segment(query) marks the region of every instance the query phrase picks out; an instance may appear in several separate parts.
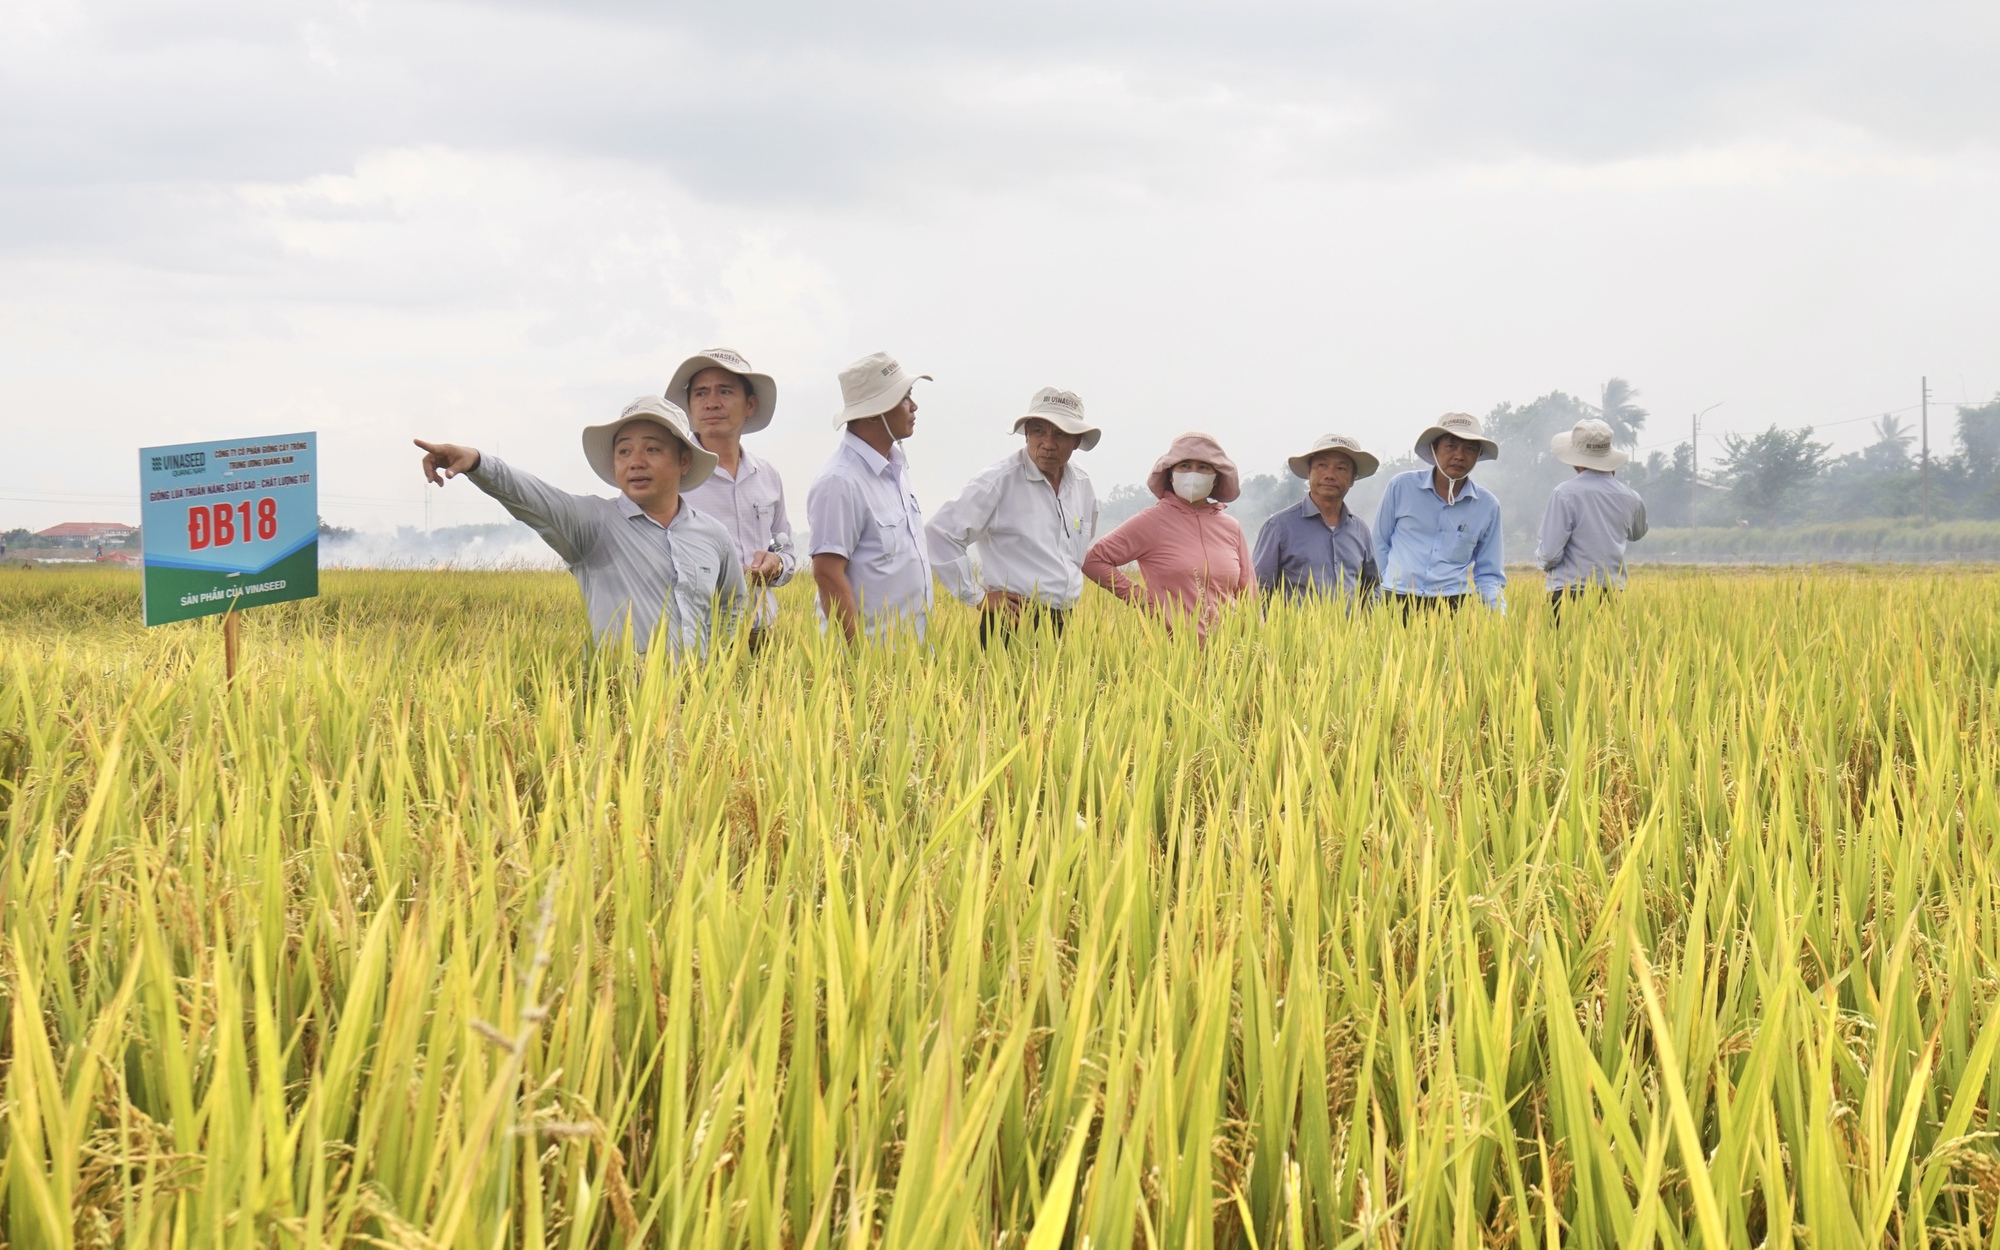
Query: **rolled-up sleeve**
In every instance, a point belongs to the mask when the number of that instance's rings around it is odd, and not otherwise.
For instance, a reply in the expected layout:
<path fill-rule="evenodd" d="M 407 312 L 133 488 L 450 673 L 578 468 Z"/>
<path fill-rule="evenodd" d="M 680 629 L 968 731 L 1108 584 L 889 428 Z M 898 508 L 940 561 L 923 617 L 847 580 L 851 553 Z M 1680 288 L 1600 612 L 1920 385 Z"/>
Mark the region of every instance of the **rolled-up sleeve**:
<path fill-rule="evenodd" d="M 793 528 L 789 520 L 783 484 L 780 479 L 773 505 L 771 529 L 773 537 L 772 551 L 780 560 L 781 572 L 772 584 L 776 586 L 782 586 L 791 580 L 798 568 L 798 556 L 795 548 Z"/>
<path fill-rule="evenodd" d="M 482 452 L 479 464 L 464 476 L 534 531 L 571 566 L 581 562 L 593 550 L 598 539 L 598 522 L 589 510 L 590 497 L 577 496 L 556 488 L 531 474 L 516 470 L 495 456 Z"/>
<path fill-rule="evenodd" d="M 1648 531 L 1648 523 L 1645 505 L 1642 498 L 1638 498 L 1635 503 L 1633 520 L 1628 535 L 1628 541 L 1636 541 L 1644 537 Z"/>
<path fill-rule="evenodd" d="M 974 572 L 969 546 L 987 537 L 999 498 L 998 485 L 983 474 L 971 481 L 958 497 L 947 502 L 925 523 L 926 543 L 933 572 L 952 594 L 970 606 L 978 606 L 983 596 L 983 588 Z"/>
<path fill-rule="evenodd" d="M 823 475 L 808 489 L 807 516 L 811 539 L 811 554 L 834 554 L 850 558 L 856 549 L 868 518 L 865 503 L 849 483 L 837 477 Z"/>

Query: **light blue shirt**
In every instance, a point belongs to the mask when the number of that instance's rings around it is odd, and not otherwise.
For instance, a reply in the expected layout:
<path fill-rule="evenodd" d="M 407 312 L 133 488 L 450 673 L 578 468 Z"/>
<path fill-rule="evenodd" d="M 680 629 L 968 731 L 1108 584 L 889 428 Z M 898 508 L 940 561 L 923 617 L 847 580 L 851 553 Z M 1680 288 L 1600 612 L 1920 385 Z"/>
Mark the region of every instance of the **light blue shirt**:
<path fill-rule="evenodd" d="M 663 526 L 628 497 L 575 496 L 510 466 L 491 454 L 482 452 L 478 465 L 465 476 L 532 529 L 565 561 L 580 587 L 593 634 L 602 644 L 615 644 L 629 621 L 634 648 L 643 655 L 659 626 L 670 655 L 692 650 L 705 655 L 712 631 L 729 632 L 747 599 L 746 583 L 727 529 L 683 498 L 673 520 Z"/>
<path fill-rule="evenodd" d="M 1576 585 L 1625 585 L 1625 544 L 1643 537 L 1647 530 L 1644 502 L 1636 492 L 1605 470 L 1583 469 L 1552 492 L 1541 528 L 1536 560 L 1547 572 L 1547 587 L 1553 591 Z"/>
<path fill-rule="evenodd" d="M 887 458 L 850 432 L 845 434 L 807 493 L 807 515 L 812 554 L 833 553 L 847 558 L 847 577 L 856 594 L 868 634 L 873 638 L 890 620 L 903 620 L 922 637 L 931 600 L 932 574 L 924 539 L 924 517 L 908 482 L 907 461 L 900 446 L 894 446 Z"/>
<path fill-rule="evenodd" d="M 1504 610 L 1503 590 L 1505 585 L 1500 501 L 1468 478 L 1459 485 L 1456 501 L 1448 504 L 1432 489 L 1431 467 L 1397 474 L 1389 483 L 1378 512 L 1375 530 L 1375 549 L 1385 591 L 1438 597 L 1476 592 L 1492 608 Z"/>

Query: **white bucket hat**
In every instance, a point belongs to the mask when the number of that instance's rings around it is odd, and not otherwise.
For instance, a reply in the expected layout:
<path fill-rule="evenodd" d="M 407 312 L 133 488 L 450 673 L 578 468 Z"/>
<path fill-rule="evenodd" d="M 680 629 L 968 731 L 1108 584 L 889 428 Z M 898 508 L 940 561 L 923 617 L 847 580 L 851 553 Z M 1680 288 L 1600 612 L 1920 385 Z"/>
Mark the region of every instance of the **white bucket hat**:
<path fill-rule="evenodd" d="M 1339 451 L 1349 456 L 1355 467 L 1354 478 L 1358 480 L 1373 475 L 1380 466 L 1377 457 L 1362 450 L 1357 441 L 1344 435 L 1328 434 L 1322 436 L 1306 451 L 1288 458 L 1288 465 L 1295 476 L 1301 479 L 1309 478 L 1309 465 L 1314 456 L 1324 451 Z"/>
<path fill-rule="evenodd" d="M 1628 462 L 1629 454 L 1613 448 L 1613 432 L 1607 422 L 1587 417 L 1575 425 L 1571 431 L 1556 434 L 1551 441 L 1551 451 L 1558 461 L 1576 467 L 1613 471 Z"/>
<path fill-rule="evenodd" d="M 885 353 L 874 353 L 851 364 L 838 375 L 844 407 L 833 419 L 834 427 L 840 428 L 853 421 L 879 416 L 896 406 L 909 394 L 916 380 L 932 380 L 929 375 L 911 375 L 892 357 Z"/>
<path fill-rule="evenodd" d="M 1499 451 L 1497 442 L 1485 436 L 1479 419 L 1467 413 L 1446 413 L 1420 434 L 1414 449 L 1418 457 L 1427 463 L 1436 465 L 1432 445 L 1440 435 L 1449 434 L 1464 441 L 1475 442 L 1480 445 L 1478 461 L 1498 460 Z"/>
<path fill-rule="evenodd" d="M 680 490 L 690 490 L 708 479 L 718 461 L 717 456 L 701 447 L 693 437 L 686 414 L 679 406 L 659 397 L 643 396 L 629 403 L 615 421 L 585 428 L 582 434 L 582 444 L 587 461 L 600 478 L 617 487 L 613 450 L 618 430 L 633 420 L 644 420 L 659 425 L 692 452 L 690 466 L 680 477 Z"/>
<path fill-rule="evenodd" d="M 1016 419 L 1012 432 L 1019 434 L 1026 422 L 1032 419 L 1045 420 L 1063 432 L 1080 437 L 1079 450 L 1090 451 L 1098 442 L 1102 431 L 1086 420 L 1083 402 L 1075 393 L 1046 386 L 1035 393 L 1026 414 Z"/>
<path fill-rule="evenodd" d="M 754 372 L 748 361 L 733 349 L 710 347 L 686 359 L 676 370 L 667 388 L 665 397 L 671 402 L 686 407 L 689 383 L 696 374 L 707 368 L 720 368 L 744 378 L 749 384 L 756 399 L 756 408 L 744 424 L 742 432 L 747 434 L 766 428 L 774 416 L 777 398 L 775 382 L 768 374 Z"/>

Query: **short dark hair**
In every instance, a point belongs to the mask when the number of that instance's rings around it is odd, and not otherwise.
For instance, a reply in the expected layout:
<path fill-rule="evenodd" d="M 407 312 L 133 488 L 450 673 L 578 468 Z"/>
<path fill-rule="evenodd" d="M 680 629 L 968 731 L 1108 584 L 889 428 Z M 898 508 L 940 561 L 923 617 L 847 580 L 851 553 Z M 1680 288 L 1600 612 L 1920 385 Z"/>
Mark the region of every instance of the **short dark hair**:
<path fill-rule="evenodd" d="M 713 369 L 723 371 L 738 382 L 747 398 L 754 399 L 756 395 L 754 385 L 748 377 L 734 372 L 720 365 L 710 364 L 690 375 L 683 389 L 683 402 L 690 397 L 693 380 L 702 373 Z"/>

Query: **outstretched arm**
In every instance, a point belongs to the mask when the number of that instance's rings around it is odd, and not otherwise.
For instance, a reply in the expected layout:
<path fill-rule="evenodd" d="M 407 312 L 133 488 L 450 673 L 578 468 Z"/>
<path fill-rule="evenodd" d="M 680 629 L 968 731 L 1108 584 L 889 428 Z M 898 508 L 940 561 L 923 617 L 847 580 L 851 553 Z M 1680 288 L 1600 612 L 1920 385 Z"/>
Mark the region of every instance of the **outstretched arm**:
<path fill-rule="evenodd" d="M 497 457 L 484 455 L 475 448 L 414 440 L 426 453 L 422 463 L 427 480 L 442 487 L 444 479 L 462 474 L 536 532 L 559 556 L 572 565 L 584 558 L 597 543 L 597 523 L 587 507 L 591 500 L 558 489 L 530 474 L 514 470 Z"/>

